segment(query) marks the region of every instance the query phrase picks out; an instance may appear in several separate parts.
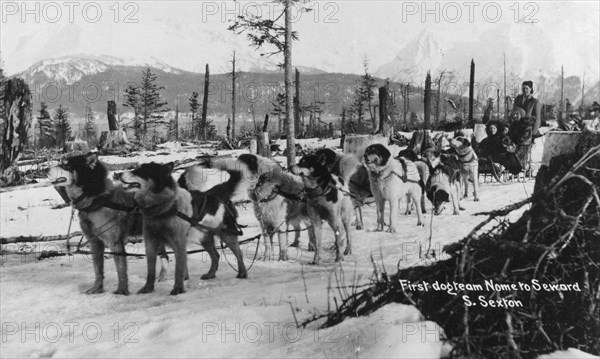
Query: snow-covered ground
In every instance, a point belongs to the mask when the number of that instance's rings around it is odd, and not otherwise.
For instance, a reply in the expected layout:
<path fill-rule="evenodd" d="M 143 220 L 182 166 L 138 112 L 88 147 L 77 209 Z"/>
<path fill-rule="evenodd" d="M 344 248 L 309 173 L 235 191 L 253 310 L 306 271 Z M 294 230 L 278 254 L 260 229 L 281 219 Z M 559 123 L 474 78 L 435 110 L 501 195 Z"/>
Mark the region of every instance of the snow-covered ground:
<path fill-rule="evenodd" d="M 415 307 L 397 304 L 389 305 L 367 317 L 349 319 L 332 329 L 297 328 L 295 324 L 328 307 L 328 285 L 336 285 L 334 272 L 344 271 L 345 283 L 367 283 L 372 274 L 371 253 L 380 266 L 393 274 L 399 265 L 405 267 L 424 262 L 419 256 L 419 244 L 425 245 L 431 234 L 433 247 L 439 254 L 443 245 L 459 240 L 485 218 L 472 214 L 498 208 L 527 198 L 533 192 L 533 181 L 506 184 L 484 183 L 480 184 L 480 202 L 464 201 L 465 210 L 458 217 L 447 213 L 434 217 L 427 215 L 424 228 L 416 226 L 416 214 L 400 217 L 402 232 L 397 234 L 375 232 L 375 208 L 371 206 L 364 211 L 366 230 L 353 231 L 353 253 L 339 266 L 333 262 L 333 251 L 319 267 L 309 265 L 313 255 L 307 249 L 307 234 L 302 232 L 300 249 L 289 248 L 290 261 L 284 262 L 255 260 L 256 241 L 242 245 L 247 265 L 253 264 L 247 280 L 238 280 L 228 263 L 236 261 L 228 250 L 222 258 L 216 280 L 200 281 L 200 275 L 208 270 L 209 258 L 205 253 L 191 254 L 188 260 L 190 279 L 186 284 L 187 293 L 174 297 L 168 295 L 173 285 L 174 266 L 169 267 L 168 281 L 157 283 L 155 293 L 144 295 L 116 296 L 111 293 L 117 286 L 116 270 L 111 258 L 105 261 L 105 294 L 89 296 L 82 293 L 92 285 L 94 277 L 91 259 L 83 254 L 38 261 L 35 254 L 44 249 L 57 249 L 56 243 L 21 245 L 21 254 L 5 254 L 1 256 L 0 277 L 1 357 L 250 357 L 376 357 L 437 358 L 450 350 L 443 342 L 439 328 L 435 323 L 424 321 Z M 52 186 L 0 194 L 0 237 L 66 234 L 71 214 L 71 208 L 51 209 L 62 201 Z M 128 270 L 130 292 L 135 293 L 145 282 L 146 264 L 143 258 L 130 257 Z M 240 208 L 240 223 L 248 225 L 242 238 L 249 238 L 261 232 L 250 205 Z M 163 162 L 194 157 L 200 153 L 179 152 L 164 156 L 141 156 L 125 159 L 144 162 L 151 160 Z M 315 142 L 301 145 L 336 147 L 340 140 Z M 327 228 L 324 232 L 325 249 L 333 244 L 333 233 Z M 144 253 L 142 243 L 128 246 L 128 252 Z M 534 160 L 541 160 L 541 145 L 533 149 Z M 215 184 L 224 178 L 216 172 L 208 181 Z M 102 157 L 105 162 L 116 163 L 120 158 Z M 17 245 L 5 245 L 2 249 L 17 250 Z M 79 230 L 76 216 L 71 231 Z M 197 249 L 198 244 L 190 244 L 189 249 Z"/>

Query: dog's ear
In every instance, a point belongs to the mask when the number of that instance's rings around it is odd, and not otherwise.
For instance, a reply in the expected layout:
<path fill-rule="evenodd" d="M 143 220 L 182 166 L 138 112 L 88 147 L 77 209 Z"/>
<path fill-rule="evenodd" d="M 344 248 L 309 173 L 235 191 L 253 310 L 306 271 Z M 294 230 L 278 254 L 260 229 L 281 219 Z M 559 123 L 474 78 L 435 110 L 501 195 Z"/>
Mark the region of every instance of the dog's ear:
<path fill-rule="evenodd" d="M 460 140 L 463 146 L 466 147 L 467 147 L 471 145 L 469 139 L 465 137 L 462 137 Z"/>
<path fill-rule="evenodd" d="M 170 162 L 166 164 L 165 165 L 165 166 L 169 173 L 173 172 L 175 165 L 175 163 L 174 162 Z"/>
<path fill-rule="evenodd" d="M 448 193 L 444 190 L 437 190 L 437 192 L 435 192 L 435 199 L 442 202 L 450 202 L 450 197 Z"/>
<path fill-rule="evenodd" d="M 94 169 L 98 162 L 98 157 L 97 153 L 91 152 L 87 155 L 86 156 L 86 164 L 90 169 Z"/>
<path fill-rule="evenodd" d="M 441 156 L 441 152 L 438 150 L 434 150 L 433 153 L 435 157 L 439 157 Z"/>

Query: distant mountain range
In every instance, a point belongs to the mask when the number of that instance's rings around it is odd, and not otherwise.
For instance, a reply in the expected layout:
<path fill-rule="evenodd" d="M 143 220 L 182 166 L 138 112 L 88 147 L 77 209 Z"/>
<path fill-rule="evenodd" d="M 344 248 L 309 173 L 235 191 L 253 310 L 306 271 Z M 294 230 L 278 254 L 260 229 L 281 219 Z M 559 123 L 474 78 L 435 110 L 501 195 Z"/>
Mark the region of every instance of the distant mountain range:
<path fill-rule="evenodd" d="M 161 92 L 162 97 L 173 111 L 177 106 L 182 113 L 189 112 L 188 100 L 194 91 L 200 93 L 201 101 L 204 82 L 204 74 L 190 72 L 174 68 L 155 58 L 144 60 L 124 59 L 108 56 L 70 56 L 56 59 L 44 60 L 35 64 L 25 71 L 15 76 L 25 79 L 34 93 L 34 102 L 37 110 L 40 101 L 45 101 L 52 110 L 62 103 L 75 118 L 85 116 L 86 106 L 90 106 L 99 118 L 104 118 L 108 100 L 115 100 L 120 113 L 130 112 L 128 108 L 123 106 L 123 90 L 130 83 L 139 83 L 142 70 L 148 67 L 157 75 L 157 84 L 165 87 Z M 301 101 L 305 106 L 317 101 L 325 102 L 321 105 L 324 117 L 338 116 L 344 107 L 348 108 L 353 98 L 354 88 L 359 82 L 361 76 L 350 74 L 331 74 L 315 68 L 299 67 L 302 91 Z M 260 72 L 237 72 L 237 115 L 243 118 L 252 118 L 251 108 L 254 107 L 254 116 L 261 121 L 265 114 L 271 113 L 276 95 L 284 92 L 284 79 L 282 71 L 265 69 Z M 231 98 L 232 81 L 230 74 L 211 74 L 209 92 L 209 117 L 222 120 L 231 115 Z"/>
<path fill-rule="evenodd" d="M 506 59 L 506 71 L 507 93 L 519 93 L 522 80 L 533 80 L 535 95 L 543 102 L 556 102 L 560 97 L 560 86 L 561 64 L 567 70 L 580 69 L 583 76 L 571 76 L 564 78 L 565 96 L 573 103 L 578 103 L 581 99 L 582 78 L 585 73 L 585 102 L 600 101 L 599 80 L 600 70 L 598 62 L 586 54 L 572 54 L 570 63 L 560 64 L 554 58 L 554 47 L 558 45 L 540 30 L 533 27 L 527 28 L 516 26 L 499 26 L 495 30 L 480 34 L 468 40 L 454 42 L 450 44 L 444 43 L 433 33 L 427 30 L 423 31 L 398 52 L 394 59 L 378 68 L 374 74 L 379 77 L 401 82 L 413 82 L 423 84 L 427 71 L 431 71 L 432 80 L 436 81 L 442 71 L 444 72 L 442 83 L 468 84 L 471 59 L 475 64 L 475 78 L 481 90 L 480 99 L 491 97 L 496 98 L 495 88 L 500 88 L 502 95 L 504 88 L 504 55 Z M 468 95 L 468 86 L 462 86 L 463 95 Z M 450 89 L 457 86 L 445 85 Z"/>
<path fill-rule="evenodd" d="M 434 87 L 443 70 L 442 87 L 445 95 L 466 96 L 468 92 L 468 75 L 471 58 L 475 63 L 477 101 L 484 104 L 488 97 L 496 98 L 496 89 L 504 90 L 504 55 L 506 59 L 507 94 L 519 93 L 522 80 L 534 80 L 534 95 L 544 103 L 556 103 L 560 97 L 560 65 L 553 57 L 553 40 L 534 28 L 499 26 L 496 30 L 480 34 L 472 39 L 449 43 L 440 40 L 436 35 L 426 29 L 399 50 L 394 58 L 373 71 L 380 86 L 387 77 L 393 84 L 411 82 L 414 88 L 422 88 L 427 71 L 431 71 Z M 36 107 L 42 99 L 46 101 L 51 109 L 63 103 L 75 117 L 83 117 L 87 105 L 102 118 L 106 111 L 106 100 L 116 100 L 120 112 L 125 113 L 129 110 L 123 106 L 122 90 L 131 82 L 138 82 L 142 69 L 149 67 L 157 76 L 157 84 L 164 86 L 162 94 L 171 109 L 177 106 L 181 112 L 189 112 L 187 101 L 193 91 L 201 93 L 205 75 L 176 68 L 153 56 L 139 58 L 127 57 L 76 55 L 43 60 L 16 75 L 25 79 L 34 91 Z M 272 110 L 272 104 L 278 92 L 283 92 L 283 72 L 267 60 L 243 56 L 240 60 L 240 68 L 247 70 L 238 74 L 237 113 L 241 117 L 250 119 L 252 106 L 256 117 L 261 118 Z M 332 73 L 311 67 L 297 67 L 301 73 L 302 103 L 307 105 L 315 101 L 324 101 L 322 108 L 325 116 L 338 118 L 343 108 L 348 108 L 352 102 L 355 86 L 360 82 L 360 75 Z M 569 76 L 564 79 L 564 94 L 577 108 L 581 100 L 582 80 L 585 80 L 585 102 L 600 101 L 600 87 L 598 63 L 593 61 L 593 56 L 587 57 L 573 54 L 571 63 L 564 64 L 566 69 L 582 69 L 584 76 Z M 223 120 L 231 113 L 231 76 L 222 72 L 228 70 L 223 62 L 218 62 L 210 77 L 209 116 Z M 411 99 L 411 111 L 422 112 L 422 94 L 418 92 Z M 537 41 L 524 41 L 529 38 Z"/>

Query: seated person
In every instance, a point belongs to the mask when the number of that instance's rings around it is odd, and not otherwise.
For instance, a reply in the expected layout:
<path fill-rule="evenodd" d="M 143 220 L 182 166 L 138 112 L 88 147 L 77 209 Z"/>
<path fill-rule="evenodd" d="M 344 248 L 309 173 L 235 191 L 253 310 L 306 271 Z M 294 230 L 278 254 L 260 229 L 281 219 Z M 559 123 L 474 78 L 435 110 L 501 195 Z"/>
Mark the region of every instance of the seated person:
<path fill-rule="evenodd" d="M 498 133 L 498 123 L 494 121 L 489 121 L 486 126 L 486 131 L 487 137 L 482 140 L 478 147 L 478 156 L 488 157 L 500 151 L 502 146 Z"/>

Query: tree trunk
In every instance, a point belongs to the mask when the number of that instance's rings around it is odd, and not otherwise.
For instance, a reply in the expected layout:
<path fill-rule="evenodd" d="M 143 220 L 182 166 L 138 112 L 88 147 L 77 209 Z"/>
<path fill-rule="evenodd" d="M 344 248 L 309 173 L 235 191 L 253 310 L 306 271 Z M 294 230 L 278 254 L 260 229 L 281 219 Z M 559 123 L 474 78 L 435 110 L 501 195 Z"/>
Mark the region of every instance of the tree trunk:
<path fill-rule="evenodd" d="M 115 101 L 110 100 L 112 101 L 108 101 L 107 115 L 109 126 L 109 131 L 115 131 L 119 129 L 116 114 L 117 116 L 117 109 Z"/>
<path fill-rule="evenodd" d="M 231 137 L 235 142 L 235 126 L 236 104 L 236 76 L 235 63 L 236 61 L 235 56 L 235 52 L 233 53 L 233 57 L 232 66 L 233 64 L 232 73 L 232 107 L 231 128 Z"/>
<path fill-rule="evenodd" d="M 294 109 L 294 119 L 295 133 L 301 132 L 300 131 L 299 125 L 300 123 L 300 74 L 297 68 L 295 70 L 295 86 Z"/>
<path fill-rule="evenodd" d="M 0 185 L 16 184 L 19 180 L 17 171 L 12 166 L 19 158 L 28 140 L 27 134 L 32 121 L 32 102 L 30 90 L 25 81 L 19 78 L 14 78 L 9 80 L 3 79 L 0 85 L 0 100 L 3 111 L 0 114 L 0 138 L 3 140 L 0 148 Z"/>
<path fill-rule="evenodd" d="M 117 154 L 128 153 L 131 147 L 124 132 L 119 128 L 116 119 L 116 105 L 114 101 L 108 101 L 107 112 L 107 116 L 109 123 L 109 131 L 102 131 L 99 142 L 97 146 L 101 154 Z M 111 128 L 111 120 L 113 124 Z"/>
<path fill-rule="evenodd" d="M 438 80 L 437 93 L 436 110 L 435 121 L 436 125 L 439 125 L 440 110 L 441 104 L 441 83 L 444 72 L 442 71 Z"/>
<path fill-rule="evenodd" d="M 268 127 L 269 115 L 267 114 L 263 123 L 262 132 L 258 136 L 258 155 L 269 158 L 273 157 L 272 156 L 270 148 L 269 134 L 267 130 Z"/>
<path fill-rule="evenodd" d="M 286 103 L 286 123 L 288 128 L 287 139 L 287 167 L 290 168 L 295 164 L 295 127 L 293 121 L 292 122 L 293 100 L 291 95 L 292 75 L 292 39 L 291 6 L 292 0 L 285 0 L 285 35 L 284 58 L 285 87 Z"/>
<path fill-rule="evenodd" d="M 174 121 L 174 137 L 175 141 L 179 141 L 179 130 L 178 115 L 179 117 L 178 103 L 176 106 L 176 109 Z"/>
<path fill-rule="evenodd" d="M 391 136 L 391 124 L 389 120 L 388 109 L 389 93 L 387 87 L 383 86 L 379 88 L 379 128 L 377 133 L 387 137 Z"/>
<path fill-rule="evenodd" d="M 469 123 L 473 123 L 473 118 L 474 96 L 474 85 L 475 69 L 475 65 L 473 60 L 472 59 L 470 71 L 469 93 L 469 116 L 468 114 Z"/>
<path fill-rule="evenodd" d="M 341 135 L 340 146 L 342 149 L 343 151 L 344 147 L 344 143 L 346 134 L 345 133 L 345 129 L 346 125 L 345 122 L 346 112 L 345 108 L 342 109 L 341 128 Z"/>
<path fill-rule="evenodd" d="M 205 76 L 204 91 L 203 99 L 202 114 L 201 121 L 202 135 L 202 139 L 206 141 L 207 113 L 208 100 L 209 88 L 209 64 L 206 64 Z"/>
<path fill-rule="evenodd" d="M 426 77 L 425 83 L 424 98 L 424 129 L 431 129 L 431 117 L 430 119 L 431 113 L 431 78 L 430 73 L 428 70 Z"/>
<path fill-rule="evenodd" d="M 227 121 L 226 134 L 226 138 L 228 139 L 230 138 L 231 124 L 231 118 L 228 117 Z"/>

